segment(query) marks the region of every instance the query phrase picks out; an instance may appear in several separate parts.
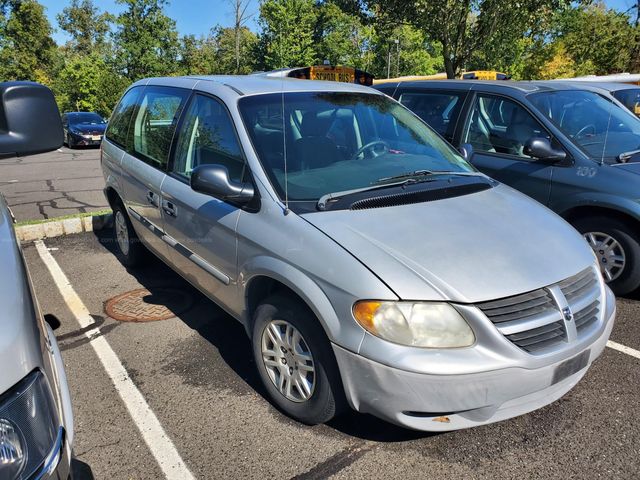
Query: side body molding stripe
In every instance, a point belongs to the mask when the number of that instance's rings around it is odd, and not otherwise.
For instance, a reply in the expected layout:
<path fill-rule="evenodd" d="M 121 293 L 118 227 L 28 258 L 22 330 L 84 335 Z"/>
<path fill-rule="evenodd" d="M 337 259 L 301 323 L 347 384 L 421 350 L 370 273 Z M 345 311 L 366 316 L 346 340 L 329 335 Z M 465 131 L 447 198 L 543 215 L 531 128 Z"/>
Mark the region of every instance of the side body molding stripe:
<path fill-rule="evenodd" d="M 154 224 L 134 210 L 130 208 L 128 210 L 132 216 L 177 252 L 187 258 L 192 262 L 207 272 L 225 285 L 230 285 L 230 278 L 203 258 L 187 248 L 172 237 L 167 234 Z"/>

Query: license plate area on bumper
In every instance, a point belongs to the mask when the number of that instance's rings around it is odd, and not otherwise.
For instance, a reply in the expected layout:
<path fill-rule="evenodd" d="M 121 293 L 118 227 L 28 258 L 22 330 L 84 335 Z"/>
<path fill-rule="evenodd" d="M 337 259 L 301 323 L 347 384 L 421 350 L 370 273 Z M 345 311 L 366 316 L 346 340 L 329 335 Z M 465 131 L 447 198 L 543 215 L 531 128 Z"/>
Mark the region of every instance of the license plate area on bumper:
<path fill-rule="evenodd" d="M 551 385 L 558 383 L 581 370 L 587 366 L 590 356 L 590 350 L 585 350 L 584 352 L 572 358 L 561 363 L 555 368 L 552 380 Z"/>

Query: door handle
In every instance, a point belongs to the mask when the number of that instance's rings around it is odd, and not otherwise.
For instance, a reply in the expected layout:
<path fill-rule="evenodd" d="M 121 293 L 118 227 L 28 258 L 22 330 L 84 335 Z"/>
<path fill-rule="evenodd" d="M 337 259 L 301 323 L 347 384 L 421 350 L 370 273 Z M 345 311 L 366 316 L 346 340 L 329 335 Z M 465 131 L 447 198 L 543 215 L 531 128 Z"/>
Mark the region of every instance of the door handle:
<path fill-rule="evenodd" d="M 174 204 L 168 201 L 164 201 L 162 206 L 164 213 L 168 215 L 169 216 L 175 217 L 177 213 L 177 210 Z"/>
<path fill-rule="evenodd" d="M 156 207 L 158 206 L 155 193 L 151 191 L 148 191 L 146 195 L 146 200 L 147 198 L 148 203 Z"/>

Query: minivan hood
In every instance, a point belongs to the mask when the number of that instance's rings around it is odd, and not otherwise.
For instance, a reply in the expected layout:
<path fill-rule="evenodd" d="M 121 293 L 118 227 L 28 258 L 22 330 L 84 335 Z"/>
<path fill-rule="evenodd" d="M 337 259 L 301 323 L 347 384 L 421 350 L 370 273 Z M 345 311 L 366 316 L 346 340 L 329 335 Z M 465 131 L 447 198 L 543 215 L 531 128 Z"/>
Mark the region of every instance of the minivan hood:
<path fill-rule="evenodd" d="M 566 279 L 595 262 L 589 246 L 572 227 L 557 215 L 528 197 L 504 185 L 499 185 L 493 189 L 458 197 L 416 204 L 361 210 L 342 210 L 318 212 L 301 215 L 351 253 L 392 289 L 401 298 L 407 300 L 447 300 L 470 303 L 500 298 L 533 290 Z"/>
<path fill-rule="evenodd" d="M 617 168 L 621 169 L 627 172 L 638 174 L 640 174 L 640 162 L 633 162 L 629 163 L 615 164 L 614 167 Z"/>
<path fill-rule="evenodd" d="M 0 299 L 0 352 L 0 395 L 18 382 L 34 368 L 42 366 L 42 361 L 40 337 L 34 305 L 26 275 L 24 264 L 13 233 L 13 225 L 3 198 L 0 195 L 0 242 L 2 246 L 0 253 Z"/>

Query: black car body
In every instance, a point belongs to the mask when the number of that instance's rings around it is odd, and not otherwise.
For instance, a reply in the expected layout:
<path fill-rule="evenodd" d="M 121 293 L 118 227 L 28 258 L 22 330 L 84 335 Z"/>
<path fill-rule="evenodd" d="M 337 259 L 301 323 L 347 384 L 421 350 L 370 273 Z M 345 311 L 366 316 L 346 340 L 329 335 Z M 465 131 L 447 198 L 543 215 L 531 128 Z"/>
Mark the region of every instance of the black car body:
<path fill-rule="evenodd" d="M 640 120 L 606 91 L 586 83 L 555 82 L 532 82 L 448 81 L 438 80 L 377 84 L 377 89 L 393 97 L 412 110 L 453 145 L 468 153 L 470 162 L 486 174 L 527 194 L 561 215 L 583 234 L 598 258 L 603 275 L 616 294 L 626 294 L 640 287 L 640 167 Z"/>
<path fill-rule="evenodd" d="M 94 112 L 68 112 L 62 115 L 62 121 L 65 135 L 64 140 L 69 148 L 80 146 L 100 145 L 107 125 L 106 121 L 98 114 Z"/>

